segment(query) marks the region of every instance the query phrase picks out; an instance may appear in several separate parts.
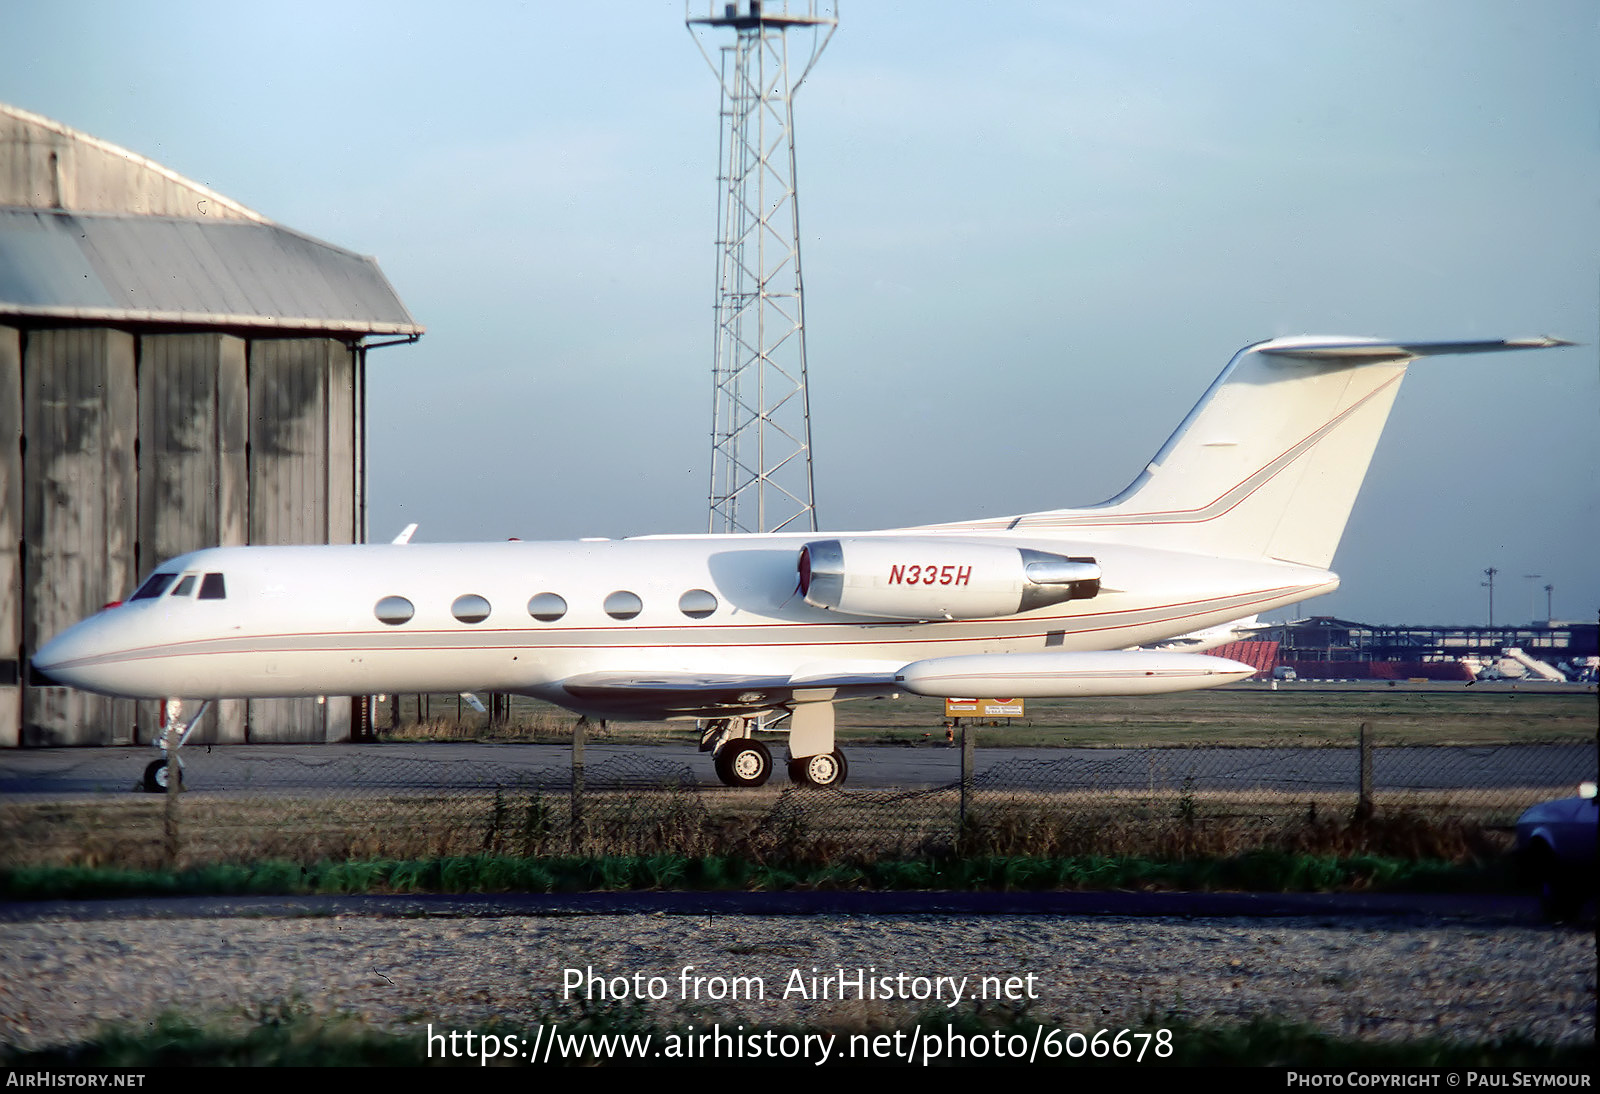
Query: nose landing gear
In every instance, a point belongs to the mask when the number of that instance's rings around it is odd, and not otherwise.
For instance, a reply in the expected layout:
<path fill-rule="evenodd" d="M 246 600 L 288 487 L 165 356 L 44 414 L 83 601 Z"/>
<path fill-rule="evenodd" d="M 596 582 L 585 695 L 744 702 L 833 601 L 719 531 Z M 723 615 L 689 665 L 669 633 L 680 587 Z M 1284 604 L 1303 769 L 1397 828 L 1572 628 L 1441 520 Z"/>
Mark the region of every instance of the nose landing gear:
<path fill-rule="evenodd" d="M 176 788 L 181 789 L 183 785 L 183 764 L 180 751 L 199 724 L 210 704 L 209 700 L 201 702 L 178 736 L 170 751 L 168 739 L 172 728 L 179 720 L 182 709 L 182 700 L 169 699 L 164 702 L 162 717 L 163 734 L 156 739 L 155 746 L 167 754 L 146 766 L 140 785 L 145 792 L 162 793 L 169 791 L 176 771 Z"/>
<path fill-rule="evenodd" d="M 143 788 L 146 792 L 155 793 L 162 793 L 167 791 L 170 777 L 168 761 L 164 758 L 151 761 L 145 769 L 142 781 Z M 181 765 L 177 770 L 177 780 L 180 787 L 182 786 L 182 770 Z"/>

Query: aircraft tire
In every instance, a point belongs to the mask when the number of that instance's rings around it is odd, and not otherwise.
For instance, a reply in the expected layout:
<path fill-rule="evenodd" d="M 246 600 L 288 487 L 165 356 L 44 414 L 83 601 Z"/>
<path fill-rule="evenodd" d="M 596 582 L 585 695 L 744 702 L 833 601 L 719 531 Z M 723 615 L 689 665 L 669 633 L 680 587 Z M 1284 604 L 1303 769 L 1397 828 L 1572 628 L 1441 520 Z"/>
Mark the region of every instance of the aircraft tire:
<path fill-rule="evenodd" d="M 168 785 L 167 763 L 166 759 L 157 759 L 150 762 L 145 769 L 142 782 L 145 791 L 153 793 L 165 793 Z M 183 785 L 181 767 L 178 774 L 179 786 Z"/>
<path fill-rule="evenodd" d="M 752 738 L 743 738 L 726 744 L 715 757 L 714 764 L 719 778 L 725 785 L 737 787 L 757 787 L 765 784 L 771 776 L 773 764 L 769 749 L 761 742 Z"/>
<path fill-rule="evenodd" d="M 819 787 L 838 787 L 845 783 L 848 773 L 848 766 L 842 750 L 835 750 L 830 753 L 792 759 L 788 763 L 788 773 L 792 782 L 798 785 L 807 785 Z"/>

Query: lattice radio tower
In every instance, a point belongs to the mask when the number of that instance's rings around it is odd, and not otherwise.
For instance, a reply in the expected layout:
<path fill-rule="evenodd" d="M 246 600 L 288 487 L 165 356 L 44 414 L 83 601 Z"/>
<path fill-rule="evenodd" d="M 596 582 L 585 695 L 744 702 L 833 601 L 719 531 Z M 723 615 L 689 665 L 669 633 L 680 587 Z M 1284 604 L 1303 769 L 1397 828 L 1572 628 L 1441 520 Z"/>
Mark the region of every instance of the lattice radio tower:
<path fill-rule="evenodd" d="M 825 2 L 739 0 L 722 4 L 720 15 L 713 0 L 710 15 L 685 22 L 721 87 L 720 214 L 713 378 L 712 470 L 708 528 L 713 532 L 816 531 L 792 104 L 795 95 L 837 27 L 837 5 Z M 724 28 L 734 30 L 734 42 L 721 47 L 715 61 L 701 35 Z M 803 41 L 796 53 L 798 76 L 791 76 L 790 31 Z"/>

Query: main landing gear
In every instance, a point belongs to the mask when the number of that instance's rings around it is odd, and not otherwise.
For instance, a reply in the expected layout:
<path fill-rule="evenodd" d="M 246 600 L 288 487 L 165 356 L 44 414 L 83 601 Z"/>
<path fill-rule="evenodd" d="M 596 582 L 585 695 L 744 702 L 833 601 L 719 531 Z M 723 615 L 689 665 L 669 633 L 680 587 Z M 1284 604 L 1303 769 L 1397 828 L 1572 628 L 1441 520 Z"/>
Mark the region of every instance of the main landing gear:
<path fill-rule="evenodd" d="M 831 704 L 815 703 L 796 707 L 791 723 L 787 772 L 793 784 L 818 787 L 842 786 L 847 777 L 848 765 L 842 752 L 834 747 Z M 702 734 L 700 750 L 713 752 L 714 767 L 720 781 L 729 787 L 756 787 L 764 785 L 773 773 L 773 757 L 767 745 L 751 736 L 756 719 L 745 717 L 730 717 L 708 720 Z M 824 712 L 812 711 L 811 707 L 826 707 Z"/>
<path fill-rule="evenodd" d="M 714 756 L 714 765 L 719 778 L 725 785 L 739 787 L 754 787 L 766 784 L 772 772 L 773 761 L 770 751 L 765 744 L 751 737 L 728 741 Z"/>
<path fill-rule="evenodd" d="M 837 749 L 829 753 L 788 760 L 788 773 L 791 781 L 797 785 L 808 785 L 820 787 L 834 787 L 842 785 L 847 778 L 848 766 L 843 752 Z"/>

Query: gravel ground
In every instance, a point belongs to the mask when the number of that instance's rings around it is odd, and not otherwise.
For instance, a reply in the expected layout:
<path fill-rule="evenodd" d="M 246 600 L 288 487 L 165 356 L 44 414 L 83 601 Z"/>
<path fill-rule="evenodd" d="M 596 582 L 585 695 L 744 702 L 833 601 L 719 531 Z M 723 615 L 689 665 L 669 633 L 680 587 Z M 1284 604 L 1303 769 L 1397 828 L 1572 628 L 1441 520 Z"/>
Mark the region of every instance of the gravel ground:
<path fill-rule="evenodd" d="M 1596 944 L 1590 932 L 1409 917 L 1359 919 L 1167 919 L 1053 916 L 761 916 L 601 915 L 399 919 L 344 915 L 305 918 L 50 920 L 0 923 L 0 1039 L 19 1049 L 71 1042 L 91 1036 L 103 1022 L 143 1024 L 167 1009 L 195 1019 L 255 1015 L 261 1007 L 296 1000 L 317 1012 L 354 1014 L 377 1027 L 421 1037 L 427 1025 L 477 1029 L 493 1021 L 531 1027 L 559 1007 L 565 969 L 592 970 L 601 977 L 660 977 L 654 1007 L 668 1025 L 736 1019 L 760 1028 L 783 1022 L 834 1029 L 867 1029 L 939 1003 L 838 999 L 837 969 L 880 977 L 964 977 L 967 1007 L 985 977 L 1033 979 L 1033 1012 L 1076 1030 L 1116 1029 L 1147 1014 L 1226 1023 L 1264 1015 L 1313 1024 L 1334 1035 L 1392 1039 L 1433 1036 L 1477 1042 L 1517 1033 L 1543 1042 L 1593 1041 L 1596 997 Z M 711 1003 L 684 997 L 682 969 L 709 978 L 760 977 L 765 1000 Z M 808 981 L 813 971 L 835 980 L 831 999 L 784 995 L 796 971 Z"/>

